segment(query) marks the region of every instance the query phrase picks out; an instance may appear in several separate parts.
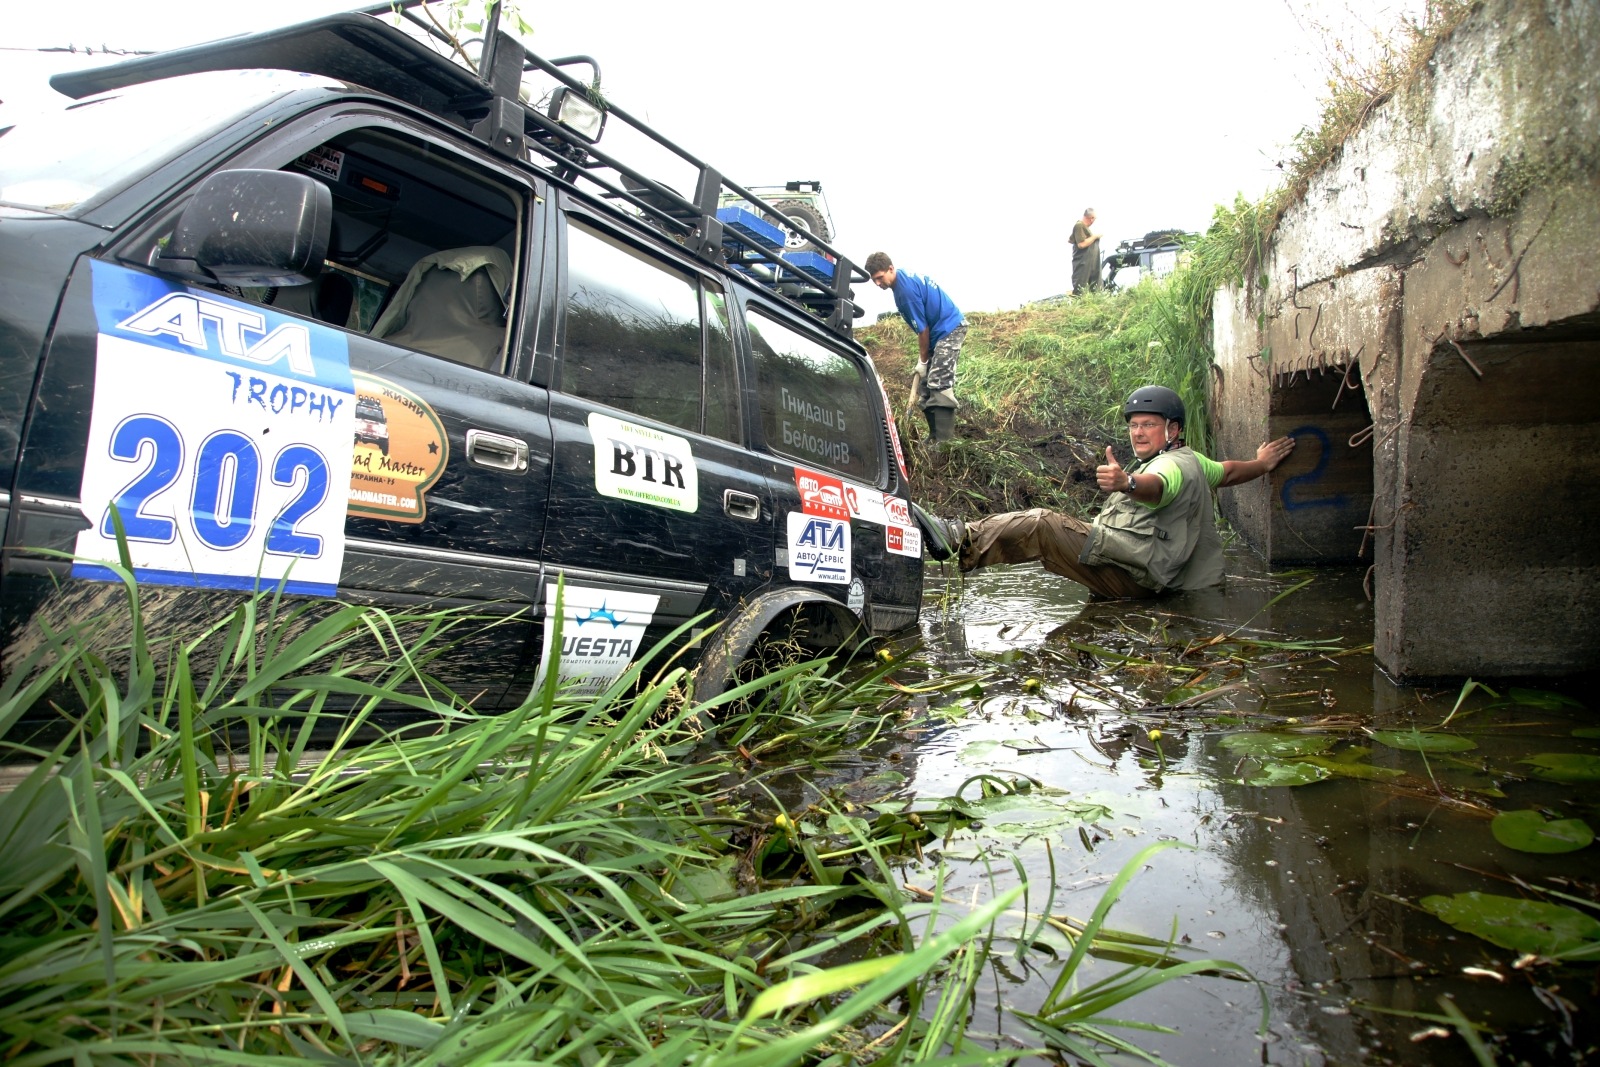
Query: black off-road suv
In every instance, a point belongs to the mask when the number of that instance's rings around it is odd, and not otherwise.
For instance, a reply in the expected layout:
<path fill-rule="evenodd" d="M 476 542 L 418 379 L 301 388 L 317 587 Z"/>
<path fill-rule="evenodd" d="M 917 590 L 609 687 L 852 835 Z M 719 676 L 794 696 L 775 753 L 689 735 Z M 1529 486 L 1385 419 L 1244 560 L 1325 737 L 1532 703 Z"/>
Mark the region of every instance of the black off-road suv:
<path fill-rule="evenodd" d="M 814 233 L 805 237 L 825 254 L 792 252 L 764 215 L 780 212 L 597 94 L 598 67 L 585 57 L 547 63 L 501 31 L 484 42 L 477 72 L 449 58 L 454 46 L 415 13 L 385 6 L 52 78 L 71 106 L 0 131 L 0 511 L 0 626 L 7 666 L 74 621 L 118 613 L 118 526 L 146 592 L 146 625 L 161 633 L 188 633 L 257 589 L 393 605 L 461 605 L 513 619 L 434 672 L 485 707 L 515 703 L 555 655 L 545 622 L 566 579 L 561 673 L 580 686 L 605 686 L 660 635 L 703 612 L 722 624 L 700 652 L 698 692 L 715 694 L 762 634 L 794 625 L 819 649 L 912 626 L 920 606 L 922 561 L 898 444 L 877 373 L 850 334 L 861 271 Z M 607 125 L 680 161 L 683 172 L 658 180 L 598 144 Z"/>

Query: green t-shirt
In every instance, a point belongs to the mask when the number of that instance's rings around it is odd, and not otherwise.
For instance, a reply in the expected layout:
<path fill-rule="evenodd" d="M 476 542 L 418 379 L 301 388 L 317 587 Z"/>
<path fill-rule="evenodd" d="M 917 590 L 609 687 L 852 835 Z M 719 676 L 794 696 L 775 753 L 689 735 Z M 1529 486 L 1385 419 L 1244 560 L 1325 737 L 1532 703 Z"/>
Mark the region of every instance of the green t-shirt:
<path fill-rule="evenodd" d="M 1182 487 L 1182 472 L 1178 464 L 1166 453 L 1162 453 L 1136 471 L 1136 476 L 1149 473 L 1161 478 L 1164 489 L 1159 500 L 1153 503 L 1144 503 L 1144 506 L 1153 510 L 1167 506 L 1176 498 Z M 1206 477 L 1209 487 L 1214 490 L 1220 486 L 1225 475 L 1223 465 L 1195 451 L 1194 455 Z"/>

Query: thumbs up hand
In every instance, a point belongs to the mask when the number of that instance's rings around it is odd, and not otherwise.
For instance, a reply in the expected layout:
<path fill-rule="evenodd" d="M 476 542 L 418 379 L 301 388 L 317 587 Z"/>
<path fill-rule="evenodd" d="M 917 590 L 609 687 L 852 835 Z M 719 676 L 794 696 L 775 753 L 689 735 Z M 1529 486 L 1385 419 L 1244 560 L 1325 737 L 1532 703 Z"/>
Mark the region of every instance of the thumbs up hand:
<path fill-rule="evenodd" d="M 1096 467 L 1096 482 L 1099 489 L 1104 492 L 1112 492 L 1127 491 L 1127 477 L 1122 467 L 1115 457 L 1112 449 L 1109 445 L 1106 449 L 1106 464 Z"/>

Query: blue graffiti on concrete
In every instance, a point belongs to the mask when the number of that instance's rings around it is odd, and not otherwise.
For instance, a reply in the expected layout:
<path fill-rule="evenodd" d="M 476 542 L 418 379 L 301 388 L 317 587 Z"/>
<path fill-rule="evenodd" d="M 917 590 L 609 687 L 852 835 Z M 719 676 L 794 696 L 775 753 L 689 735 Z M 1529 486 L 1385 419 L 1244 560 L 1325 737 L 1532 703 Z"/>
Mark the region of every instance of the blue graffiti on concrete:
<path fill-rule="evenodd" d="M 1326 471 L 1331 453 L 1331 443 L 1327 433 L 1317 426 L 1305 425 L 1290 431 L 1289 436 L 1296 438 L 1304 436 L 1314 438 L 1319 444 L 1320 448 L 1316 466 L 1312 470 L 1285 480 L 1280 491 L 1280 500 L 1284 509 L 1290 511 L 1316 507 L 1344 507 L 1348 500 L 1343 494 L 1297 499 L 1292 499 L 1292 490 L 1297 484 L 1313 485 L 1320 480 Z"/>

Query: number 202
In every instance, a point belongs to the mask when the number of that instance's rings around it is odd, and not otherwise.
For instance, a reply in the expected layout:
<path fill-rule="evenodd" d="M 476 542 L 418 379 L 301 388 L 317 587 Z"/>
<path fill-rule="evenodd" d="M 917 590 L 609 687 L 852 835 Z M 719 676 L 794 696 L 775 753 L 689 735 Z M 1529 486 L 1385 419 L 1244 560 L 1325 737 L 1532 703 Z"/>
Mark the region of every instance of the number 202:
<path fill-rule="evenodd" d="M 255 442 L 237 431 L 223 429 L 208 436 L 197 450 L 191 500 L 192 526 L 201 543 L 223 552 L 244 545 L 256 528 L 262 458 Z M 122 516 L 126 537 L 131 541 L 171 543 L 177 534 L 174 519 L 150 510 L 151 501 L 174 485 L 182 470 L 186 450 L 181 433 L 170 421 L 155 415 L 141 414 L 125 418 L 112 432 L 109 451 L 113 459 L 134 463 L 150 453 L 146 468 L 114 496 L 111 504 Z M 304 471 L 304 485 L 275 516 L 267 532 L 265 550 L 269 554 L 320 557 L 324 538 L 294 529 L 325 502 L 329 491 L 328 461 L 318 450 L 298 442 L 282 449 L 272 461 L 270 479 L 275 486 L 294 487 Z M 115 538 L 109 506 L 99 526 L 104 537 Z"/>

